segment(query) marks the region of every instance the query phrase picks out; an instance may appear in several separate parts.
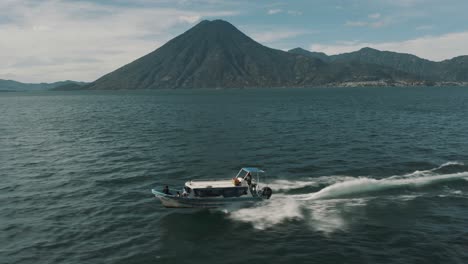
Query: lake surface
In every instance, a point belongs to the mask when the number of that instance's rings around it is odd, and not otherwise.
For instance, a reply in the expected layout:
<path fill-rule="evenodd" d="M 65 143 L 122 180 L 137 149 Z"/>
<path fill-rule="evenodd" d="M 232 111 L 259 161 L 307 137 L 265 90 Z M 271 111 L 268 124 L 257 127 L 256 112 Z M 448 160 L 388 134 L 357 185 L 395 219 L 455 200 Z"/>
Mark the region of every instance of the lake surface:
<path fill-rule="evenodd" d="M 1 93 L 0 100 L 0 263 L 242 263 L 456 263 L 468 263 L 468 88 L 339 88 L 173 91 Z M 274 192 L 272 198 L 256 207 L 233 211 L 164 209 L 149 190 L 165 184 L 182 186 L 185 181 L 198 178 L 230 178 L 243 166 L 258 166 L 268 171 L 268 181 Z"/>

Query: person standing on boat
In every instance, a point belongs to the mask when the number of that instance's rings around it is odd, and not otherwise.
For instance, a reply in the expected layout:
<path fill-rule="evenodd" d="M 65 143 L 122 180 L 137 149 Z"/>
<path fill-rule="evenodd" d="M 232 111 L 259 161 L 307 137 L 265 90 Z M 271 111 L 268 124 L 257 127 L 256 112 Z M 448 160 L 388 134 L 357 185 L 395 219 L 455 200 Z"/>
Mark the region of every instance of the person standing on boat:
<path fill-rule="evenodd" d="M 251 185 L 252 177 L 251 173 L 249 171 L 245 177 L 245 181 L 246 180 L 249 186 Z"/>
<path fill-rule="evenodd" d="M 169 192 L 169 187 L 166 185 L 163 189 L 163 193 L 166 194 L 171 195 L 170 190 Z"/>

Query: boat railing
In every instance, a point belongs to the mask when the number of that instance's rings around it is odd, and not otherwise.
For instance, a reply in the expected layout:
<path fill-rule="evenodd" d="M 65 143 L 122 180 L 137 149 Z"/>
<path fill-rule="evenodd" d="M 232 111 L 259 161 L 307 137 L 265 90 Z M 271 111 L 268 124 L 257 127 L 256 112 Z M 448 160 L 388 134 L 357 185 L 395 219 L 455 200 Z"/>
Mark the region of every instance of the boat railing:
<path fill-rule="evenodd" d="M 189 180 L 189 182 L 194 182 L 209 181 L 223 181 L 232 180 L 228 178 L 224 178 L 226 179 L 201 179 L 193 180 Z"/>
<path fill-rule="evenodd" d="M 235 178 L 236 178 L 236 176 L 232 178 L 216 179 L 203 179 L 203 178 L 195 180 L 190 180 L 187 182 L 197 182 L 214 181 L 218 182 L 221 181 L 229 181 Z M 252 180 L 258 181 L 257 180 L 252 177 Z M 243 179 L 244 179 L 244 177 L 240 177 Z"/>
<path fill-rule="evenodd" d="M 224 180 L 216 179 L 207 179 L 193 180 L 187 181 L 191 184 L 192 183 L 209 182 L 221 182 L 230 181 L 234 179 L 234 178 L 230 179 L 222 179 Z M 252 184 L 258 185 L 258 181 L 256 179 L 252 179 L 250 186 Z M 244 187 L 240 185 L 239 186 L 233 184 L 232 188 L 233 187 Z M 224 187 L 209 187 L 212 188 L 226 188 Z M 194 187 L 189 186 L 192 188 Z"/>
<path fill-rule="evenodd" d="M 183 191 L 183 187 L 181 188 L 180 186 L 165 185 L 161 185 L 151 188 L 157 192 L 164 193 L 164 187 L 167 186 L 169 190 L 170 193 L 174 192 L 174 196 L 177 191 Z"/>

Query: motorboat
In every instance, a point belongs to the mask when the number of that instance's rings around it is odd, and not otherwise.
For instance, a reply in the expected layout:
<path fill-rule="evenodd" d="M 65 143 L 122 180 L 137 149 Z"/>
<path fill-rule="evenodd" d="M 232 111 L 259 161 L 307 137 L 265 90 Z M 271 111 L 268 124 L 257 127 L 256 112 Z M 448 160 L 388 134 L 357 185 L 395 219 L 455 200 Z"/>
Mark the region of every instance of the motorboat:
<path fill-rule="evenodd" d="M 231 179 L 211 180 L 191 180 L 186 182 L 184 187 L 179 190 L 170 188 L 166 185 L 160 189 L 152 189 L 152 193 L 159 199 L 164 207 L 169 208 L 214 208 L 236 206 L 242 206 L 251 204 L 270 198 L 272 194 L 272 189 L 267 185 L 263 186 L 259 181 L 264 178 L 265 171 L 258 168 L 250 167 L 246 167 L 240 169 L 236 176 Z"/>

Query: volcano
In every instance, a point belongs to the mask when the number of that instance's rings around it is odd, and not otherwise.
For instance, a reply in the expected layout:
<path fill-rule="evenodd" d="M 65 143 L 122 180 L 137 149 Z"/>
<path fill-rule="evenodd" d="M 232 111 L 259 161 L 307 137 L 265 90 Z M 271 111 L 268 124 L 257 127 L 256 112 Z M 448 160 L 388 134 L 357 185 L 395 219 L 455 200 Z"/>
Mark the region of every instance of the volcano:
<path fill-rule="evenodd" d="M 107 90 L 160 89 L 186 88 L 238 88 L 261 87 L 301 87 L 326 84 L 341 81 L 353 81 L 413 79 L 412 75 L 383 66 L 342 63 L 331 64 L 319 58 L 273 49 L 262 45 L 250 38 L 228 22 L 221 20 L 204 20 L 182 34 L 176 37 L 154 51 L 112 72 L 85 86 L 84 89 Z"/>

